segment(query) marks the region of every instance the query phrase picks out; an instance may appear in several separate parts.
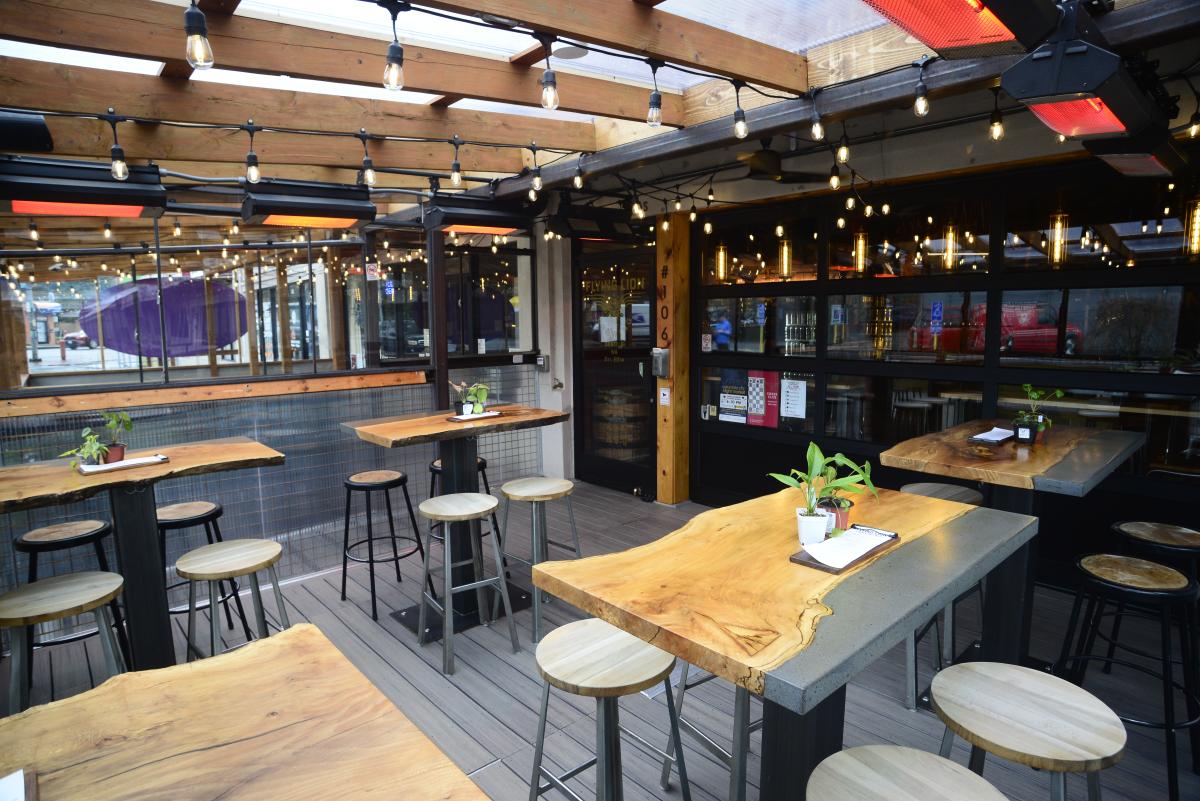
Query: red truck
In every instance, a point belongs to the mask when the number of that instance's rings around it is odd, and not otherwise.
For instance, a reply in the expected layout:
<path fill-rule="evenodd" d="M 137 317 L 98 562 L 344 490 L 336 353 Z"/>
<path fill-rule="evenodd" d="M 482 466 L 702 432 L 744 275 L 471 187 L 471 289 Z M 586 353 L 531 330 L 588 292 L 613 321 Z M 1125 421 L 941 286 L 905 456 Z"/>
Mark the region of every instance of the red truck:
<path fill-rule="evenodd" d="M 1059 331 L 1058 308 L 1042 301 L 1003 305 L 1001 328 L 1001 352 L 1058 356 L 1058 335 Z M 983 353 L 986 322 L 986 304 L 976 304 L 969 308 L 969 320 L 964 324 L 960 307 L 947 304 L 944 308 L 939 350 L 956 353 Z M 911 351 L 933 351 L 933 340 L 927 307 L 922 309 L 910 330 L 909 347 Z M 1067 323 L 1062 354 L 1068 356 L 1078 354 L 1082 344 L 1082 331 L 1075 325 Z"/>

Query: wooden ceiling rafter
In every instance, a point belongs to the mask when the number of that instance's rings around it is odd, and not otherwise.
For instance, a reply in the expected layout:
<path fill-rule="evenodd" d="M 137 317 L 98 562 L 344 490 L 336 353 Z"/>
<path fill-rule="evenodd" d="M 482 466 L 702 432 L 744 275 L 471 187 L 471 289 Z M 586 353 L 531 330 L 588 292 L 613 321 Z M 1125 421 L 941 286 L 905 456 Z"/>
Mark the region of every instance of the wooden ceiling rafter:
<path fill-rule="evenodd" d="M 514 20 L 537 31 L 711 72 L 718 75 L 799 93 L 808 90 L 807 63 L 802 55 L 639 3 L 620 0 L 571 0 L 569 6 L 557 0 L 420 0 L 421 5 L 472 16 L 487 14 Z M 566 99 L 562 85 L 559 92 Z"/>
<path fill-rule="evenodd" d="M 166 62 L 178 61 L 183 48 L 182 12 L 179 7 L 149 0 L 0 0 L 0 37 L 42 44 Z M 218 68 L 379 87 L 387 44 L 383 40 L 238 15 L 211 15 L 207 22 Z M 405 90 L 530 106 L 540 106 L 540 68 L 515 65 L 501 59 L 459 53 L 410 43 L 405 44 Z M 619 119 L 644 120 L 646 109 L 645 89 L 602 78 L 563 73 L 558 78 L 563 110 Z M 682 96 L 664 92 L 664 125 L 682 125 Z"/>

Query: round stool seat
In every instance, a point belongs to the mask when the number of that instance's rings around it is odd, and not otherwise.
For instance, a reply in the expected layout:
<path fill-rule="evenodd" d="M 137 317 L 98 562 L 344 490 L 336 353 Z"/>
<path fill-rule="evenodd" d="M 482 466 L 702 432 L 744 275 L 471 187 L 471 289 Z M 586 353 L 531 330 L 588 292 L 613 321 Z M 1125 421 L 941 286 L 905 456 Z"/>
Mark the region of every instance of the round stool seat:
<path fill-rule="evenodd" d="M 108 603 L 117 597 L 123 586 L 123 577 L 111 572 L 87 571 L 56 576 L 26 584 L 0 597 L 0 627 L 29 626 L 89 611 Z"/>
<path fill-rule="evenodd" d="M 932 707 L 951 731 L 977 747 L 1010 761 L 1053 772 L 1093 772 L 1112 766 L 1122 757 L 1127 737 L 1123 723 L 1107 705 L 1082 688 L 1051 674 L 1011 664 L 986 662 L 969 662 L 952 666 L 934 674 L 931 690 Z"/>
<path fill-rule="evenodd" d="M 201 525 L 220 517 L 223 511 L 220 505 L 212 502 L 204 501 L 189 501 L 158 507 L 156 511 L 158 527 L 162 529 L 178 529 Z"/>
<path fill-rule="evenodd" d="M 958 764 L 931 753 L 901 746 L 872 745 L 852 748 L 835 753 L 821 762 L 811 774 L 806 791 L 806 801 L 971 801 L 1005 801 L 1005 797 L 985 779 Z"/>
<path fill-rule="evenodd" d="M 1200 551 L 1200 532 L 1180 526 L 1151 522 L 1130 521 L 1115 523 L 1113 528 L 1116 532 L 1138 541 L 1180 550 L 1193 550 Z"/>
<path fill-rule="evenodd" d="M 1128 556 L 1108 554 L 1094 554 L 1079 559 L 1079 567 L 1089 576 L 1116 587 L 1155 592 L 1176 592 L 1188 589 L 1190 581 L 1183 573 L 1168 566 L 1159 563 Z"/>
<path fill-rule="evenodd" d="M 674 656 L 600 619 L 592 618 L 563 625 L 545 636 L 536 649 L 536 660 L 540 675 L 553 686 L 572 694 L 591 697 L 621 697 L 639 692 L 661 682 L 669 675 L 675 664 Z"/>
<path fill-rule="evenodd" d="M 531 502 L 538 502 L 549 501 L 564 497 L 572 493 L 574 488 L 573 482 L 565 479 L 546 477 L 527 477 L 506 482 L 501 488 L 501 493 L 511 500 Z"/>
<path fill-rule="evenodd" d="M 442 463 L 440 457 L 430 462 L 429 469 L 431 473 L 440 474 L 442 471 Z M 484 471 L 487 467 L 487 462 L 485 458 L 481 457 L 476 457 L 477 471 Z"/>
<path fill-rule="evenodd" d="M 88 543 L 108 535 L 111 531 L 111 524 L 97 520 L 82 520 L 61 523 L 35 529 L 21 534 L 14 542 L 14 548 L 21 552 L 62 550 Z"/>
<path fill-rule="evenodd" d="M 448 522 L 466 521 L 488 517 L 498 506 L 498 499 L 491 495 L 480 493 L 455 493 L 433 497 L 421 502 L 418 508 L 421 515 L 432 520 Z"/>
<path fill-rule="evenodd" d="M 900 492 L 947 500 L 979 506 L 983 504 L 983 494 L 977 490 L 953 484 L 933 482 L 920 482 L 907 484 L 901 487 Z"/>
<path fill-rule="evenodd" d="M 282 546 L 277 541 L 256 539 L 240 539 L 215 543 L 199 547 L 184 554 L 176 562 L 176 573 L 182 578 L 194 581 L 217 581 L 251 574 L 275 564 L 281 558 Z"/>
<path fill-rule="evenodd" d="M 380 470 L 364 471 L 351 475 L 345 482 L 345 486 L 350 489 L 369 490 L 386 490 L 407 484 L 407 477 L 404 472 L 384 469 Z"/>

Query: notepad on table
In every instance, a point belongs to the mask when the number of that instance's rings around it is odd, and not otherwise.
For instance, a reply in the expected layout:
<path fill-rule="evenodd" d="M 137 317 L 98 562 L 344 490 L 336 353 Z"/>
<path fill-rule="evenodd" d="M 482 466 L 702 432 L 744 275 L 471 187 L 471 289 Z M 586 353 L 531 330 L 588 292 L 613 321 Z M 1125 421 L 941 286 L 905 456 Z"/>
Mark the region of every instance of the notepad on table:
<path fill-rule="evenodd" d="M 827 539 L 820 543 L 806 545 L 804 551 L 814 560 L 834 570 L 840 570 L 874 551 L 892 544 L 899 538 L 896 533 L 855 524 L 841 534 Z"/>
<path fill-rule="evenodd" d="M 36 788 L 32 796 L 26 792 L 27 787 L 37 788 L 31 773 L 28 777 L 23 770 L 18 769 L 14 772 L 0 778 L 0 801 L 36 801 Z"/>
<path fill-rule="evenodd" d="M 994 427 L 989 431 L 983 432 L 970 437 L 970 440 L 980 442 L 998 444 L 1006 441 L 1014 436 L 1014 431 L 999 427 Z"/>
<path fill-rule="evenodd" d="M 162 463 L 169 461 L 169 457 L 161 454 L 155 454 L 150 456 L 127 459 L 112 463 L 89 465 L 80 463 L 77 467 L 78 472 L 84 475 L 89 475 Z"/>

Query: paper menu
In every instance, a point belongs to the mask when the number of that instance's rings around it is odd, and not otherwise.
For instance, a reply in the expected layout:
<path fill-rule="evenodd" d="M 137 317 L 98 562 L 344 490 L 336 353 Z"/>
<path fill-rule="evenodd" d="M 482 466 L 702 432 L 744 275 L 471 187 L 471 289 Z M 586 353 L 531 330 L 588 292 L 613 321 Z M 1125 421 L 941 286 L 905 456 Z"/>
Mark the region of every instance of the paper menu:
<path fill-rule="evenodd" d="M 23 770 L 18 770 L 0 778 L 0 801 L 22 801 L 26 798 L 25 793 L 25 783 Z"/>
<path fill-rule="evenodd" d="M 993 427 L 991 430 L 972 436 L 971 439 L 980 441 L 991 442 L 1002 442 L 1014 436 L 1014 431 L 998 427 Z"/>
<path fill-rule="evenodd" d="M 78 472 L 85 475 L 108 472 L 110 471 L 157 464 L 169 461 L 167 456 L 160 454 L 150 456 L 127 459 L 117 462 L 91 465 L 87 464 L 79 464 L 77 468 Z"/>
<path fill-rule="evenodd" d="M 893 533 L 872 529 L 852 526 L 840 535 L 828 538 L 820 543 L 805 545 L 804 549 L 811 558 L 831 568 L 840 570 L 872 550 L 896 537 Z"/>

